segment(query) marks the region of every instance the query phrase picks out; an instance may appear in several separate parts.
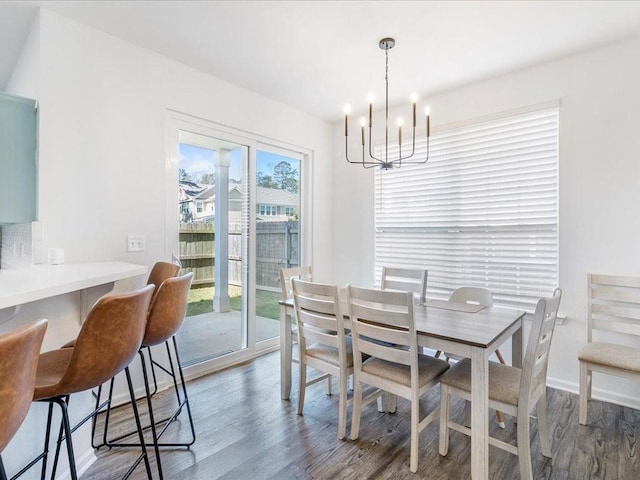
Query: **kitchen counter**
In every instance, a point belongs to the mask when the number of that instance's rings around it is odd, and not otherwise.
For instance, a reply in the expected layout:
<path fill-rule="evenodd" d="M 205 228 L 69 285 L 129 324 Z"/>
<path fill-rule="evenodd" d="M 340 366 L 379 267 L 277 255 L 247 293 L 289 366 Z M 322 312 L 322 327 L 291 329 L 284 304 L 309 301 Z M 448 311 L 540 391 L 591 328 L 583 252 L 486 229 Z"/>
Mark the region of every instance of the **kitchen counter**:
<path fill-rule="evenodd" d="M 26 269 L 10 269 L 0 270 L 0 309 L 18 306 L 26 303 L 77 291 L 146 274 L 148 269 L 146 266 L 142 265 L 113 261 L 103 262 L 73 263 L 58 265 L 33 265 Z"/>
<path fill-rule="evenodd" d="M 38 264 L 22 269 L 0 269 L 0 334 L 40 318 L 48 319 L 49 323 L 41 351 L 54 350 L 76 336 L 87 313 L 97 298 L 106 293 L 127 291 L 136 284 L 146 283 L 147 266 L 116 261 L 69 263 L 58 265 Z M 32 408 L 16 436 L 3 452 L 3 460 L 8 468 L 16 471 L 39 453 L 41 444 L 41 434 L 47 419 L 46 408 Z M 74 434 L 74 445 L 78 462 L 79 473 L 86 470 L 96 458 L 91 443 L 91 431 L 89 423 Z M 74 395 L 74 410 L 89 411 L 94 407 L 94 399 L 89 391 Z M 63 472 L 66 464 L 61 455 L 61 468 Z M 141 375 L 136 371 L 136 377 L 140 381 Z M 120 393 L 116 390 L 117 399 Z"/>

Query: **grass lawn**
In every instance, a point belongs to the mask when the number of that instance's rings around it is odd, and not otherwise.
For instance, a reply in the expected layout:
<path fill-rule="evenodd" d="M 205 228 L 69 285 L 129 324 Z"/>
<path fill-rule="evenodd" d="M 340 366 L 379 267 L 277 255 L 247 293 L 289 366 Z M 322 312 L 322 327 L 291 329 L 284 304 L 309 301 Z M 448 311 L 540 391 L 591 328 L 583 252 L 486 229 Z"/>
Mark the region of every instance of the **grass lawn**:
<path fill-rule="evenodd" d="M 213 311 L 213 303 L 214 287 L 202 287 L 198 288 L 192 288 L 189 293 L 187 316 L 197 315 Z M 261 290 L 256 290 L 256 315 L 259 316 L 279 320 L 280 312 L 278 302 L 281 296 L 280 292 L 273 292 Z M 231 309 L 240 311 L 242 299 L 239 288 L 230 287 L 230 299 Z"/>

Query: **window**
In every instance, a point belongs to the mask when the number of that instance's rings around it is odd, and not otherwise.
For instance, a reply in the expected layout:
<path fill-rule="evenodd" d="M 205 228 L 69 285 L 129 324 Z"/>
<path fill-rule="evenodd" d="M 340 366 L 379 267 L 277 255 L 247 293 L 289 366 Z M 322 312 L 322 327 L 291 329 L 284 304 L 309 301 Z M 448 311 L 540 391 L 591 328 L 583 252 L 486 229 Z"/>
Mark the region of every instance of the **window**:
<path fill-rule="evenodd" d="M 277 214 L 277 206 L 275 205 L 267 205 L 261 204 L 259 207 L 259 214 L 262 216 L 276 216 Z"/>
<path fill-rule="evenodd" d="M 201 201 L 197 201 L 196 204 L 196 212 L 198 213 L 202 213 L 203 211 L 203 202 Z"/>
<path fill-rule="evenodd" d="M 295 212 L 294 207 L 285 207 L 285 215 L 289 217 L 290 217 L 294 216 Z"/>
<path fill-rule="evenodd" d="M 429 269 L 428 287 L 429 295 L 447 297 L 452 290 L 461 285 L 480 286 L 492 291 L 497 304 L 532 311 L 538 298 L 551 293 L 558 283 L 558 123 L 559 109 L 557 103 L 511 113 L 440 132 L 431 137 L 430 158 L 426 165 L 409 165 L 389 171 L 377 170 L 375 176 L 376 219 L 375 225 L 376 274 L 379 279 L 383 265 L 417 266 Z M 417 153 L 425 153 L 426 139 L 416 140 Z"/>

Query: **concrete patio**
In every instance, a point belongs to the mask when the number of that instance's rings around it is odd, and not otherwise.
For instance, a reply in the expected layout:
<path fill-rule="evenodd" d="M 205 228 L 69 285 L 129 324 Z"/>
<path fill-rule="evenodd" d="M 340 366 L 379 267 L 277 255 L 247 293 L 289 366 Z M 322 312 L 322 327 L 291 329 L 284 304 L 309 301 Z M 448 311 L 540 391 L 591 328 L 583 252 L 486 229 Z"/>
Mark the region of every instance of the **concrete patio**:
<path fill-rule="evenodd" d="M 191 365 L 223 355 L 240 350 L 242 346 L 242 336 L 243 332 L 240 311 L 231 311 L 222 313 L 212 312 L 186 317 L 177 337 L 178 346 L 182 365 L 186 366 Z M 257 326 L 256 339 L 260 341 L 279 336 L 279 320 L 275 320 L 257 316 L 256 321 Z"/>

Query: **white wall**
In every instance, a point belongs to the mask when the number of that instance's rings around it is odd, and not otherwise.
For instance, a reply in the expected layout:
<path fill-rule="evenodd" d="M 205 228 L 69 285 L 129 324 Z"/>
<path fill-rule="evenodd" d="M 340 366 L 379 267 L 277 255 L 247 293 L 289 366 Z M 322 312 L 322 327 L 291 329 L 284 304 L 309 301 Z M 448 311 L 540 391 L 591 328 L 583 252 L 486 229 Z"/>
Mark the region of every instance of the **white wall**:
<path fill-rule="evenodd" d="M 637 132 L 640 120 L 640 37 L 621 43 L 450 91 L 428 98 L 432 113 L 432 126 L 434 131 L 451 123 L 560 98 L 560 287 L 564 290 L 561 310 L 569 319 L 557 328 L 553 342 L 548 383 L 577 392 L 578 372 L 577 352 L 585 342 L 586 275 L 588 271 L 615 274 L 640 275 L 640 256 L 639 252 L 640 222 L 636 221 L 640 208 L 640 137 Z M 346 164 L 344 157 L 344 128 L 341 123 L 334 125 L 335 164 L 334 229 L 334 273 L 336 282 L 372 284 L 374 275 L 373 221 L 373 171 Z M 610 377 L 601 377 L 594 377 L 594 395 L 640 407 L 640 385 Z M 354 153 L 359 151 L 359 135 L 354 135 L 355 144 L 349 146 Z M 408 105 L 401 109 L 407 118 Z"/>
<path fill-rule="evenodd" d="M 331 278 L 331 243 L 329 195 L 332 163 L 329 157 L 331 127 L 327 123 L 284 105 L 235 86 L 42 9 L 29 41 L 38 39 L 40 49 L 37 61 L 19 62 L 29 67 L 16 69 L 10 89 L 38 99 L 40 106 L 39 181 L 39 219 L 44 225 L 43 247 L 63 246 L 67 261 L 114 259 L 150 264 L 161 258 L 170 258 L 170 252 L 164 252 L 166 144 L 167 109 L 171 109 L 226 126 L 313 151 L 314 185 L 313 224 L 323 226 L 315 228 L 313 263 L 319 276 Z M 146 234 L 146 253 L 129 253 L 125 251 L 126 234 Z"/>
<path fill-rule="evenodd" d="M 165 250 L 167 147 L 168 108 L 180 112 L 312 152 L 312 236 L 314 273 L 321 279 L 332 279 L 332 162 L 330 156 L 332 125 L 294 109 L 235 86 L 45 10 L 35 22 L 9 86 L 10 91 L 38 99 L 40 107 L 38 218 L 43 228 L 42 248 L 64 247 L 66 262 L 117 260 L 149 265 L 161 259 L 171 259 L 171 252 Z M 50 349 L 71 338 L 78 328 L 79 299 L 72 295 L 30 304 L 17 319 L 17 323 L 44 316 L 51 320 L 45 344 Z M 10 474 L 30 453 L 23 445 L 30 444 L 35 452 L 34 436 L 44 429 L 44 422 L 30 418 L 19 434 L 21 441 L 13 442 L 3 456 Z M 126 253 L 126 234 L 146 235 L 146 252 Z M 90 462 L 91 450 L 80 441 L 78 457 Z M 74 399 L 76 410 L 83 399 Z"/>

